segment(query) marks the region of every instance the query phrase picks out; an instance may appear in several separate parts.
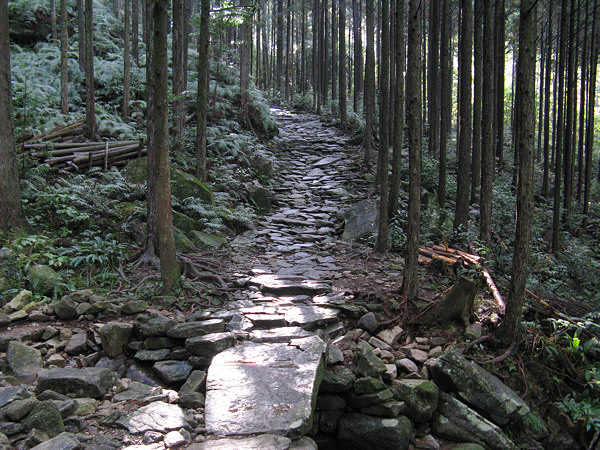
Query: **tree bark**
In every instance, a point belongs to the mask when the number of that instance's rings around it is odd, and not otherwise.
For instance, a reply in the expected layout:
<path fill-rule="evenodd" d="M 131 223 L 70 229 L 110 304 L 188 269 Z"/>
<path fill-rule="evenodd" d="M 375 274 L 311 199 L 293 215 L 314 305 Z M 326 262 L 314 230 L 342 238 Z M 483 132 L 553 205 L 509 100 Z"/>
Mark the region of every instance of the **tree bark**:
<path fill-rule="evenodd" d="M 397 213 L 401 179 L 400 176 L 403 138 L 405 118 L 405 98 L 404 81 L 405 59 L 406 54 L 405 50 L 406 46 L 404 30 L 405 16 L 404 0 L 398 0 L 396 4 L 394 21 L 395 19 L 395 39 L 396 85 L 394 93 L 394 121 L 392 141 L 393 150 L 392 159 L 392 170 L 390 182 L 389 203 L 389 213 L 392 217 Z"/>
<path fill-rule="evenodd" d="M 358 112 L 360 107 L 360 96 L 364 90 L 363 51 L 362 47 L 361 12 L 360 0 L 352 0 L 353 20 L 354 52 L 354 80 L 353 103 L 353 108 L 354 112 Z"/>
<path fill-rule="evenodd" d="M 519 336 L 527 275 L 527 266 L 532 219 L 533 177 L 535 138 L 535 73 L 536 51 L 535 20 L 535 0 L 521 0 L 519 28 L 519 52 L 518 56 L 516 93 L 519 98 L 517 105 L 518 109 L 515 115 L 519 124 L 516 140 L 517 146 L 516 150 L 519 154 L 519 162 L 517 188 L 517 222 L 511 278 L 509 293 L 503 325 L 502 340 L 506 345 L 515 343 L 519 340 Z"/>
<path fill-rule="evenodd" d="M 459 99 L 457 152 L 458 156 L 458 164 L 456 206 L 454 221 L 454 230 L 461 229 L 466 230 L 468 225 L 469 194 L 470 184 L 471 136 L 472 130 L 471 115 L 472 75 L 472 39 L 473 9 L 472 0 L 460 0 L 462 14 L 459 49 Z"/>
<path fill-rule="evenodd" d="M 338 33 L 337 29 L 338 23 L 338 19 L 337 2 L 340 0 L 332 0 L 331 27 L 331 32 L 332 36 L 331 41 L 331 78 L 332 100 L 335 100 L 337 97 L 337 90 L 338 60 L 337 56 L 338 54 Z"/>
<path fill-rule="evenodd" d="M 438 181 L 437 200 L 440 207 L 444 206 L 446 201 L 447 153 L 448 136 L 450 131 L 451 117 L 452 81 L 453 67 L 451 55 L 452 14 L 451 7 L 451 0 L 443 0 L 441 41 L 440 60 L 441 94 L 441 112 L 440 135 L 440 147 L 439 162 Z"/>
<path fill-rule="evenodd" d="M 577 82 L 575 62 L 575 48 L 576 44 L 575 33 L 575 26 L 576 7 L 575 0 L 571 0 L 570 13 L 567 54 L 568 55 L 567 76 L 566 111 L 564 141 L 563 145 L 564 153 L 564 194 L 563 198 L 564 204 L 564 224 L 569 228 L 572 209 L 573 191 L 573 178 L 572 174 L 573 160 L 573 136 L 575 129 L 575 114 L 576 94 L 575 90 Z"/>
<path fill-rule="evenodd" d="M 592 159 L 594 140 L 596 83 L 599 48 L 599 44 L 597 38 L 600 32 L 600 27 L 599 6 L 597 1 L 594 4 L 591 46 L 590 53 L 589 76 L 588 109 L 585 150 L 585 174 L 583 200 L 583 209 L 584 219 L 585 221 L 589 213 L 590 201 L 589 203 L 592 178 Z M 600 183 L 600 170 L 599 168 L 598 180 Z"/>
<path fill-rule="evenodd" d="M 131 53 L 134 60 L 135 60 L 136 66 L 139 66 L 139 0 L 132 0 L 132 14 L 131 41 L 132 45 L 131 49 Z"/>
<path fill-rule="evenodd" d="M 78 61 L 80 70 L 84 73 L 86 72 L 86 61 L 87 61 L 85 53 L 86 46 L 85 41 L 86 37 L 85 28 L 85 0 L 77 0 L 77 6 L 78 28 L 78 41 L 79 61 Z"/>
<path fill-rule="evenodd" d="M 51 25 L 51 38 L 53 42 L 57 42 L 58 40 L 57 18 L 56 17 L 56 1 L 54 0 L 50 0 Z"/>
<path fill-rule="evenodd" d="M 440 135 L 440 93 L 439 76 L 440 54 L 440 6 L 439 1 L 430 1 L 429 6 L 428 69 L 428 105 L 429 133 L 428 151 L 430 156 L 439 155 Z"/>
<path fill-rule="evenodd" d="M 184 7 L 183 1 L 173 1 L 173 8 L 172 50 L 172 83 L 173 105 L 173 151 L 177 154 L 182 154 L 185 147 L 185 103 L 183 94 L 185 89 L 185 73 L 187 69 L 187 65 L 184 56 L 184 36 L 185 32 Z"/>
<path fill-rule="evenodd" d="M 10 46 L 8 12 L 8 0 L 0 0 L 0 122 L 3 126 L 0 126 L 0 230 L 9 230 L 26 227 L 25 215 L 22 207 L 15 147 L 13 106 L 11 82 L 10 55 Z"/>
<path fill-rule="evenodd" d="M 555 157 L 555 181 L 554 188 L 552 250 L 555 254 L 560 249 L 561 213 L 561 198 L 562 161 L 563 151 L 564 121 L 563 117 L 564 103 L 565 65 L 567 56 L 568 24 L 569 20 L 568 9 L 568 0 L 562 0 L 561 9 L 560 36 L 560 41 L 558 71 L 558 92 L 554 95 L 558 96 L 557 103 L 556 134 Z"/>
<path fill-rule="evenodd" d="M 243 22 L 240 27 L 241 37 L 242 41 L 240 47 L 240 83 L 241 103 L 241 107 L 244 114 L 247 114 L 247 108 L 249 100 L 249 95 L 248 91 L 249 87 L 250 67 L 250 48 L 252 36 L 251 35 L 251 17 L 245 17 Z M 244 8 L 249 8 L 251 3 L 247 0 L 241 0 L 240 6 Z M 286 76 L 287 74 L 287 66 L 286 68 Z"/>
<path fill-rule="evenodd" d="M 373 123 L 375 95 L 375 73 L 374 50 L 374 17 L 373 0 L 366 0 L 366 38 L 367 42 L 366 49 L 365 80 L 365 117 L 366 123 L 364 141 L 364 166 L 369 171 L 371 164 L 371 150 L 373 143 Z"/>
<path fill-rule="evenodd" d="M 380 140 L 378 166 L 380 185 L 380 197 L 379 228 L 376 245 L 377 252 L 387 252 L 389 226 L 388 193 L 388 180 L 389 140 L 389 83 L 390 61 L 389 53 L 390 47 L 390 21 L 389 0 L 381 0 L 382 19 L 381 24 L 381 59 L 379 62 L 380 82 L 379 113 L 379 124 Z"/>
<path fill-rule="evenodd" d="M 339 102 L 341 126 L 344 131 L 347 127 L 347 117 L 346 68 L 346 43 L 345 39 L 346 17 L 346 0 L 340 0 L 339 11 L 339 91 Z"/>
<path fill-rule="evenodd" d="M 169 167 L 168 92 L 168 71 L 167 36 L 169 24 L 168 17 L 169 0 L 154 0 L 153 19 L 154 25 L 153 34 L 154 98 L 153 107 L 154 123 L 154 147 L 149 150 L 149 157 L 156 160 L 156 191 L 158 246 L 161 270 L 162 292 L 171 292 L 179 286 L 180 278 L 175 251 L 173 231 L 173 219 L 171 203 L 170 171 Z"/>
<path fill-rule="evenodd" d="M 95 138 L 96 127 L 95 122 L 94 70 L 93 55 L 94 54 L 93 47 L 93 0 L 85 0 L 85 38 L 86 74 L 86 119 L 87 137 L 91 139 Z"/>
<path fill-rule="evenodd" d="M 420 81 L 421 65 L 421 43 L 420 14 L 422 14 L 422 2 L 418 0 L 409 0 L 408 50 L 408 62 L 406 79 L 407 119 L 409 155 L 409 203 L 406 256 L 401 293 L 409 299 L 415 299 L 417 295 L 417 278 L 420 223 L 421 163 L 421 142 L 422 138 L 421 123 L 422 118 L 421 103 L 421 85 Z"/>
<path fill-rule="evenodd" d="M 495 155 L 498 160 L 498 165 L 501 169 L 503 162 L 504 132 L 504 81 L 505 59 L 505 0 L 495 0 L 494 29 L 494 78 L 495 106 L 493 135 L 495 136 Z"/>
<path fill-rule="evenodd" d="M 124 66 L 124 75 L 123 98 L 123 116 L 127 119 L 129 116 L 130 88 L 130 63 L 131 59 L 130 40 L 130 0 L 124 0 Z"/>
<path fill-rule="evenodd" d="M 587 49 L 588 45 L 588 1 L 585 5 L 584 21 L 583 27 L 583 43 L 580 62 L 580 87 L 579 124 L 577 159 L 577 188 L 576 199 L 578 204 L 581 204 L 582 197 L 584 170 L 584 151 L 585 129 L 586 105 L 586 98 L 589 88 L 587 82 L 587 61 L 588 53 Z"/>
<path fill-rule="evenodd" d="M 277 40 L 276 44 L 277 48 L 277 55 L 276 78 L 276 86 L 279 92 L 282 87 L 283 63 L 283 35 L 284 31 L 283 26 L 283 0 L 276 0 L 277 2 L 276 22 L 277 32 Z"/>
<path fill-rule="evenodd" d="M 548 21 L 546 45 L 546 53 L 545 76 L 544 80 L 545 84 L 545 94 L 544 98 L 545 102 L 544 111 L 545 109 L 543 139 L 543 170 L 542 193 L 543 197 L 548 197 L 549 191 L 550 144 L 550 117 L 551 113 L 550 108 L 550 96 L 552 57 L 552 20 L 553 4 L 550 2 L 548 13 Z"/>
<path fill-rule="evenodd" d="M 69 109 L 68 96 L 69 91 L 68 86 L 68 25 L 67 4 L 67 0 L 61 0 L 60 10 L 61 32 L 60 50 L 61 52 L 61 110 L 62 114 L 68 114 Z"/>
<path fill-rule="evenodd" d="M 482 144 L 482 107 L 483 73 L 484 66 L 483 55 L 483 34 L 484 0 L 475 0 L 474 25 L 473 43 L 474 49 L 473 109 L 473 127 L 471 169 L 472 174 L 471 183 L 470 203 L 473 204 L 480 202 L 479 190 L 481 182 Z"/>
<path fill-rule="evenodd" d="M 208 94 L 209 52 L 209 40 L 210 0 L 202 0 L 201 4 L 200 29 L 198 41 L 198 71 L 197 116 L 196 150 L 197 164 L 195 174 L 201 181 L 206 181 L 208 175 L 207 171 L 206 130 L 206 121 Z"/>
<path fill-rule="evenodd" d="M 480 128 L 481 130 L 481 149 L 482 153 L 481 166 L 482 171 L 481 175 L 480 228 L 480 239 L 486 243 L 490 243 L 492 224 L 493 182 L 493 140 L 492 133 L 493 111 L 493 98 L 494 94 L 493 89 L 482 89 L 482 111 Z M 493 9 L 492 0 L 483 0 L 483 44 L 482 59 L 483 63 L 482 72 L 482 76 L 483 80 L 490 80 L 493 76 Z"/>

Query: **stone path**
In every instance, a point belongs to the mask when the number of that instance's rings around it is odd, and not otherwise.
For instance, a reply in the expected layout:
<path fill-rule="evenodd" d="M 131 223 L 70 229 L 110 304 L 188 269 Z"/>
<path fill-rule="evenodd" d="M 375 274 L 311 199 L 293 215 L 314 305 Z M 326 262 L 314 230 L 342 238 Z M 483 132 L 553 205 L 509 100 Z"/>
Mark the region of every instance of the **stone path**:
<path fill-rule="evenodd" d="M 273 203 L 277 206 L 273 213 L 266 216 L 257 230 L 234 241 L 233 248 L 243 262 L 251 260 L 253 277 L 246 282 L 249 289 L 237 293 L 238 303 L 230 305 L 236 332 L 249 331 L 249 341 L 215 356 L 208 372 L 205 421 L 208 431 L 217 435 L 243 435 L 257 433 L 283 434 L 296 439 L 309 431 L 319 385 L 324 368 L 325 338 L 342 329 L 341 316 L 354 311 L 340 292 L 334 292 L 331 277 L 342 270 L 335 255 L 339 246 L 338 231 L 344 206 L 350 204 L 358 194 L 351 182 L 357 169 L 351 152 L 355 149 L 346 145 L 345 140 L 336 129 L 323 126 L 314 116 L 272 109 L 280 128 L 280 152 L 275 169 Z M 256 254 L 248 258 L 250 251 Z"/>

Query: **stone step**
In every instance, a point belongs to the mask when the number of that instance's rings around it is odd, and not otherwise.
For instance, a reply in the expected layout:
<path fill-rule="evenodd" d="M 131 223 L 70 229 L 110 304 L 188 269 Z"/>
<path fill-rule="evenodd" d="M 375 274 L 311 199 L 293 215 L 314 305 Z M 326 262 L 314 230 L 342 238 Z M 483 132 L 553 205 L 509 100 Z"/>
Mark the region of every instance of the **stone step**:
<path fill-rule="evenodd" d="M 249 279 L 249 284 L 258 287 L 261 292 L 266 293 L 270 293 L 278 295 L 316 295 L 332 291 L 332 284 L 316 280 L 307 279 L 300 276 L 269 274 L 262 274 Z"/>
<path fill-rule="evenodd" d="M 293 339 L 290 344 L 272 344 L 247 342 L 227 350 L 214 357 L 208 371 L 205 416 L 207 432 L 220 436 L 244 435 L 267 433 L 286 436 L 290 438 L 299 438 L 310 430 L 316 399 L 324 368 L 324 354 L 327 346 L 317 335 L 312 337 Z"/>

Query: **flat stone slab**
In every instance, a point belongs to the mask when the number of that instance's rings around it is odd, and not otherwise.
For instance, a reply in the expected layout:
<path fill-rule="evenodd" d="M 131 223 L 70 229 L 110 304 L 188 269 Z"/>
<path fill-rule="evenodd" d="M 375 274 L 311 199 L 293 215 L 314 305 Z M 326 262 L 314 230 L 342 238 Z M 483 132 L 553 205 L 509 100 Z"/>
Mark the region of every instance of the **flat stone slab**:
<path fill-rule="evenodd" d="M 161 401 L 157 401 L 140 408 L 129 416 L 120 420 L 119 423 L 129 430 L 133 434 L 139 434 L 148 431 L 157 431 L 163 433 L 172 430 L 176 430 L 186 426 L 183 410 L 179 406 L 166 403 Z"/>
<path fill-rule="evenodd" d="M 270 433 L 295 438 L 302 436 L 310 429 L 318 390 L 324 369 L 324 353 L 327 345 L 317 336 L 293 340 L 291 344 L 264 344 L 249 342 L 229 349 L 215 356 L 208 371 L 205 416 L 207 431 L 219 436 L 244 435 L 262 433 Z"/>
<path fill-rule="evenodd" d="M 269 274 L 263 274 L 250 279 L 249 284 L 256 286 L 264 293 L 272 293 L 280 296 L 285 295 L 315 295 L 330 292 L 332 288 L 330 284 L 314 280 L 307 279 L 301 276 Z"/>
<path fill-rule="evenodd" d="M 227 438 L 214 440 L 188 446 L 188 449 L 195 450 L 252 450 L 275 449 L 285 450 L 289 448 L 291 444 L 291 440 L 285 437 L 268 434 L 264 434 L 258 436 L 246 438 L 238 439 Z"/>
<path fill-rule="evenodd" d="M 252 342 L 263 343 L 289 343 L 292 339 L 308 337 L 314 334 L 299 327 L 282 327 L 280 328 L 275 328 L 268 330 L 255 330 L 250 335 L 250 339 Z"/>
<path fill-rule="evenodd" d="M 336 309 L 329 308 L 310 305 L 304 305 L 300 304 L 289 307 L 283 307 L 280 309 L 285 315 L 285 320 L 291 325 L 297 325 L 306 329 L 312 329 L 318 326 L 337 321 L 339 311 Z"/>
<path fill-rule="evenodd" d="M 115 373 L 111 369 L 90 367 L 91 368 L 63 368 L 46 370 L 41 372 L 38 377 L 37 390 L 42 393 L 45 390 L 52 390 L 66 395 L 72 394 L 78 397 L 86 397 L 99 398 L 103 396 L 116 384 L 118 380 Z"/>

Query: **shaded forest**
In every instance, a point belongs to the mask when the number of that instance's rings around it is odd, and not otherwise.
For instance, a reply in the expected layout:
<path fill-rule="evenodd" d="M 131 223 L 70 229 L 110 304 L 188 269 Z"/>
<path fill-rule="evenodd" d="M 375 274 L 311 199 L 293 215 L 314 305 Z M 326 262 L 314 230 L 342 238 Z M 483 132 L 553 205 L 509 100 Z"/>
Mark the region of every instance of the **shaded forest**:
<path fill-rule="evenodd" d="M 348 183 L 364 183 L 378 208 L 376 229 L 362 243 L 373 258 L 401 258 L 399 288 L 380 299 L 390 322 L 401 316 L 407 327 L 422 305 L 464 277 L 476 282 L 475 308 L 484 331 L 465 346 L 488 356 L 499 373 L 532 383 L 536 401 L 550 400 L 576 441 L 585 446 L 600 434 L 600 321 L 600 107 L 597 70 L 600 47 L 600 4 L 593 0 L 388 0 L 249 0 L 231 1 L 49 0 L 0 0 L 0 245 L 8 256 L 0 256 L 0 300 L 4 306 L 27 285 L 37 302 L 49 304 L 77 288 L 142 298 L 173 294 L 182 308 L 219 304 L 227 294 L 223 274 L 232 254 L 226 243 L 255 228 L 276 205 L 269 202 L 280 136 L 271 108 L 315 113 L 321 122 L 343 132 L 360 168 Z M 36 286 L 29 271 L 43 266 L 50 287 Z"/>

